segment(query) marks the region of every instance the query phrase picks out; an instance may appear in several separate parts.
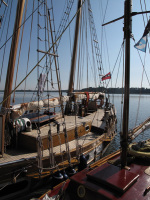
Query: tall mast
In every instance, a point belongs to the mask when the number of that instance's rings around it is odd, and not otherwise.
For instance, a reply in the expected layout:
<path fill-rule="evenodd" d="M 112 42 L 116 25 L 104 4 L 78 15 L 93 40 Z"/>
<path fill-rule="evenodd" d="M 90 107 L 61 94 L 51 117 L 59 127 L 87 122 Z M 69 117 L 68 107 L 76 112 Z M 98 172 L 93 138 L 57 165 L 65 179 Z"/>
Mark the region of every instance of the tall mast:
<path fill-rule="evenodd" d="M 4 95 L 3 100 L 5 100 L 7 96 L 11 93 L 12 90 L 13 80 L 15 65 L 16 57 L 17 53 L 17 49 L 19 40 L 20 28 L 19 28 L 21 25 L 23 13 L 24 8 L 25 0 L 18 0 L 16 15 L 15 23 L 14 28 L 14 33 L 12 39 L 11 47 L 10 52 L 8 65 L 7 74 L 5 85 Z M 3 102 L 2 107 L 5 108 L 9 108 L 10 106 L 10 96 L 9 96 L 6 101 Z"/>
<path fill-rule="evenodd" d="M 129 112 L 129 97 L 130 79 L 130 43 L 131 25 L 131 9 L 132 5 L 131 4 L 131 0 L 125 0 L 125 7 L 124 24 L 124 37 L 126 42 L 125 45 L 125 88 L 124 101 L 123 118 L 123 131 L 121 135 L 121 145 L 122 149 L 121 158 L 121 167 L 124 168 L 127 164 L 127 156 L 128 138 L 128 130 Z"/>
<path fill-rule="evenodd" d="M 79 30 L 80 22 L 81 14 L 81 10 L 82 0 L 78 0 L 78 5 L 77 10 L 79 10 L 78 14 L 77 15 L 76 22 L 75 33 L 74 44 L 72 58 L 71 65 L 70 78 L 69 83 L 68 94 L 72 92 L 73 92 L 74 78 L 76 64 L 77 50 L 78 42 Z"/>

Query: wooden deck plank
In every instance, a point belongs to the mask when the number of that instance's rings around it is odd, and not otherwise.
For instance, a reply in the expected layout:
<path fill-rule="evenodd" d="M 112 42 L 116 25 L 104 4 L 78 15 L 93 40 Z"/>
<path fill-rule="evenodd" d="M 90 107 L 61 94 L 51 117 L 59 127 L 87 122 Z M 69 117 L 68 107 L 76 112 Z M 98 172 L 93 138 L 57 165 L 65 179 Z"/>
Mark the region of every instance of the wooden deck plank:
<path fill-rule="evenodd" d="M 104 110 L 100 108 L 97 112 L 91 113 L 86 116 L 87 117 L 69 116 L 65 116 L 65 119 L 59 118 L 56 122 L 60 124 L 60 135 L 62 143 L 66 142 L 65 141 L 64 132 L 64 122 L 65 122 L 68 135 L 68 141 L 74 140 L 75 138 L 75 129 L 77 126 L 77 129 L 79 137 L 80 137 L 90 131 L 91 131 L 91 126 L 93 127 L 92 131 L 94 132 L 95 131 L 103 133 L 105 129 L 106 125 L 106 124 L 105 120 L 102 120 L 104 116 Z M 22 132 L 19 136 L 18 145 L 25 149 L 28 149 L 34 151 L 37 149 L 37 142 L 38 132 L 37 130 L 33 130 L 30 132 Z M 48 124 L 40 128 L 40 136 L 43 144 L 43 148 L 46 149 L 48 148 L 49 138 L 49 130 L 51 130 L 51 134 L 53 138 L 53 145 L 54 147 L 59 145 L 59 140 L 57 132 L 57 127 L 56 123 L 52 122 L 50 127 Z"/>
<path fill-rule="evenodd" d="M 7 150 L 7 153 L 4 153 L 4 157 L 2 158 L 0 158 L 0 164 L 4 163 L 11 162 L 22 159 L 25 159 L 38 156 L 37 155 L 37 152 L 26 151 L 18 150 Z M 98 112 L 91 113 L 85 117 L 76 117 L 76 123 L 77 125 L 82 124 L 89 121 L 92 121 L 92 125 L 98 127 L 98 128 L 103 127 L 105 126 L 105 122 L 103 121 L 102 120 L 104 116 L 104 111 L 103 109 L 99 109 Z M 91 132 L 90 131 L 87 135 L 80 137 L 79 141 L 79 145 L 83 146 L 84 145 L 99 137 L 104 137 Z M 66 128 L 68 129 L 74 127 L 75 127 L 75 116 L 65 116 Z M 38 135 L 37 130 L 32 130 L 32 132 L 25 132 L 22 134 L 31 136 L 31 138 L 37 138 Z M 48 135 L 49 126 L 45 126 L 41 128 L 41 136 L 45 136 Z M 69 142 L 69 146 L 70 150 L 76 148 L 76 140 L 72 140 L 74 141 Z M 55 153 L 60 153 L 60 149 L 59 146 L 57 146 L 53 149 Z M 53 135 L 54 134 L 57 134 L 56 130 L 56 126 L 51 126 Z M 43 153 L 44 157 L 48 156 L 49 155 L 49 151 L 48 150 L 44 150 Z M 65 144 L 61 145 L 62 151 L 65 151 Z M 64 122 L 61 119 L 56 120 L 60 123 Z M 64 126 L 61 126 L 61 132 L 63 127 Z"/>
<path fill-rule="evenodd" d="M 14 151 L 9 151 L 6 153 L 4 153 L 4 157 L 0 159 L 0 164 L 4 163 L 11 162 L 22 159 L 26 159 L 31 157 L 35 157 L 37 156 L 37 152 L 33 152 L 33 153 L 25 151 L 20 151 L 20 153 L 18 153 L 18 150 L 12 150 Z M 95 139 L 101 138 L 104 136 L 100 136 L 94 133 L 90 132 L 87 135 L 80 137 L 78 141 L 80 146 L 82 147 L 83 146 Z M 76 140 L 72 140 L 74 141 L 69 142 L 69 146 L 70 150 L 71 152 L 71 150 L 76 148 Z M 58 147 L 54 147 L 53 150 L 55 154 L 60 154 L 60 146 L 56 146 Z M 43 153 L 43 157 L 45 157 L 49 156 L 49 150 L 44 150 Z M 62 144 L 61 147 L 62 152 L 65 151 L 66 151 L 66 147 L 65 144 Z"/>
<path fill-rule="evenodd" d="M 104 111 L 103 109 L 99 109 L 97 112 L 91 113 L 92 114 L 85 116 L 87 117 L 82 117 L 82 118 L 77 116 L 76 119 L 76 125 L 75 122 L 75 116 L 65 116 L 65 120 L 66 126 L 67 129 L 71 129 L 71 128 L 75 127 L 75 125 L 79 126 L 80 125 L 89 121 L 89 120 L 92 121 L 92 125 L 97 127 L 101 127 L 102 123 L 101 119 L 102 119 L 104 115 Z M 33 130 L 30 132 L 22 132 L 22 134 L 28 135 L 32 137 L 37 137 L 38 133 L 37 134 L 37 130 Z M 45 126 L 40 129 L 41 131 L 41 136 L 43 136 L 47 135 L 49 130 L 49 126 Z M 57 127 L 55 126 L 53 126 L 54 124 L 51 127 L 52 135 L 57 134 Z M 61 118 L 62 119 L 57 119 L 57 122 L 61 124 L 65 121 Z M 63 126 L 60 126 L 60 132 L 64 131 L 63 130 Z"/>

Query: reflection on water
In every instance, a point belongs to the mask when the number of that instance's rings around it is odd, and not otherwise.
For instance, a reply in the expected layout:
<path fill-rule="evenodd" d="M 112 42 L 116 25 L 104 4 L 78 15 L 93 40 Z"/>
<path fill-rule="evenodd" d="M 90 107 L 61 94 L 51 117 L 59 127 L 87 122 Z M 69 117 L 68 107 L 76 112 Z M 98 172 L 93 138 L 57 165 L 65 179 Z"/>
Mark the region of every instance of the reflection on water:
<path fill-rule="evenodd" d="M 146 120 L 150 115 L 149 113 L 150 113 L 149 109 L 150 107 L 150 95 L 142 95 L 139 100 L 139 95 L 130 95 L 130 99 L 129 122 L 129 129 L 133 128 L 137 125 Z M 110 95 L 110 102 L 113 102 L 115 106 L 117 113 L 117 134 L 113 141 L 112 142 L 106 153 L 108 153 L 107 154 L 116 150 L 119 149 L 120 145 L 120 138 L 119 133 L 121 129 L 121 124 L 122 120 L 121 113 L 122 115 L 121 109 L 122 111 L 121 103 L 122 97 L 120 94 L 116 94 L 114 95 Z M 149 130 L 146 130 L 135 139 L 135 141 L 143 140 L 149 138 Z M 15 104 L 18 104 L 23 102 L 23 97 L 24 93 L 22 92 L 16 92 L 15 97 L 16 95 L 16 99 Z M 32 92 L 27 92 L 24 99 L 24 102 L 30 102 L 33 95 L 33 93 Z M 57 97 L 58 97 L 58 93 L 57 92 L 53 92 L 51 93 L 50 94 L 50 98 Z M 0 102 L 2 101 L 3 97 L 3 92 L 0 92 Z M 47 97 L 45 92 L 45 94 L 45 100 Z M 63 95 L 66 95 L 66 93 L 63 93 Z M 35 99 L 34 99 L 32 100 L 37 100 Z"/>

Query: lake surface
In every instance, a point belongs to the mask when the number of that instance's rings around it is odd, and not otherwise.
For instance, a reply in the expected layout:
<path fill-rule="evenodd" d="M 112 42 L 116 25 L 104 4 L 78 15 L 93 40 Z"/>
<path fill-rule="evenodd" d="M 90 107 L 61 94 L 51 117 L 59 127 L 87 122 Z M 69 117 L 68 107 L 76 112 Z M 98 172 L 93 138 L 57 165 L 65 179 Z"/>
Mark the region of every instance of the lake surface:
<path fill-rule="evenodd" d="M 131 94 L 130 96 L 129 111 L 129 129 L 131 129 L 133 128 L 144 121 L 149 117 L 150 117 L 150 113 L 149 109 L 150 105 L 150 95 L 136 95 Z M 122 119 L 123 107 L 121 103 L 122 99 L 122 95 L 118 94 L 114 94 L 116 95 L 110 95 L 111 102 L 113 102 L 115 106 L 117 113 L 117 134 L 109 147 L 106 153 L 107 154 L 108 154 L 120 148 L 120 133 L 122 125 Z M 140 134 L 136 139 L 135 137 L 134 143 L 136 140 L 136 142 L 150 138 L 149 130 L 145 130 L 144 132 Z"/>
<path fill-rule="evenodd" d="M 136 95 L 130 95 L 130 100 L 129 109 L 130 107 L 129 114 L 129 129 L 131 129 L 135 127 L 137 125 L 141 123 L 147 119 L 150 115 L 150 109 L 149 111 L 150 105 L 150 95 L 140 95 L 142 96 Z M 122 99 L 122 95 L 120 94 L 113 94 L 115 95 L 110 95 L 110 102 L 112 102 L 115 106 L 117 114 L 117 134 L 107 151 L 106 154 L 108 154 L 120 148 L 120 133 L 119 135 L 122 125 L 122 117 L 123 107 L 121 103 Z M 150 137 L 149 132 L 149 130 L 146 130 L 135 139 L 135 141 L 138 141 L 147 139 Z M 16 92 L 15 96 L 16 96 L 15 104 L 18 104 L 23 102 L 23 98 L 24 94 L 23 92 Z M 27 92 L 24 98 L 24 102 L 29 102 L 33 96 L 33 93 L 31 92 Z M 58 93 L 54 92 L 52 92 L 50 98 L 57 97 L 58 95 Z M 3 97 L 3 92 L 0 92 L 0 102 L 2 101 Z M 47 98 L 46 96 L 46 92 L 45 94 L 45 98 Z M 66 95 L 66 93 L 63 93 L 63 95 Z M 33 100 L 35 100 L 34 97 Z"/>

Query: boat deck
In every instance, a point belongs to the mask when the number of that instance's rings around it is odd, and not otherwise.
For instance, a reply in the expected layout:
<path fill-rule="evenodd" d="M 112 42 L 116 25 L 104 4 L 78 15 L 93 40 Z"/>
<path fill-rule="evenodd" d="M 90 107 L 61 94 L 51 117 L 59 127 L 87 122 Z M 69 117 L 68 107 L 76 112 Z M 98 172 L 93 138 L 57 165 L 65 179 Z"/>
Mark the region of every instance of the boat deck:
<path fill-rule="evenodd" d="M 1 159 L 0 157 L 0 165 L 7 164 L 7 163 L 23 161 L 24 160 L 37 157 L 37 151 L 32 151 L 27 149 L 23 149 L 23 150 L 20 148 L 15 150 L 9 149 L 7 151 Z M 76 122 L 77 126 L 90 122 L 91 122 L 93 127 L 99 128 L 100 130 L 104 130 L 106 124 L 105 120 L 102 120 L 104 116 L 104 110 L 99 108 L 98 112 L 95 112 L 90 114 L 85 117 L 76 117 Z M 103 139 L 107 139 L 104 134 L 100 135 L 103 133 L 96 133 L 92 131 L 91 131 L 85 135 L 83 135 L 78 139 L 79 147 L 81 148 L 88 144 L 89 145 L 90 145 L 92 141 L 92 145 L 96 145 L 99 142 L 105 140 Z M 73 116 L 65 116 L 66 128 L 69 129 L 75 128 L 75 117 Z M 22 135 L 30 137 L 36 139 L 38 135 L 38 134 L 37 130 L 32 130 L 32 132 L 25 132 L 21 133 Z M 41 132 L 40 136 L 44 138 L 45 137 L 47 137 L 49 128 L 49 126 L 45 126 L 41 128 Z M 77 140 L 73 138 L 73 140 L 69 142 L 69 146 L 71 152 L 72 151 L 76 149 Z M 53 147 L 53 152 L 56 154 L 60 154 L 60 145 Z M 51 126 L 52 135 L 57 135 L 57 127 L 55 126 Z M 49 155 L 49 151 L 50 150 L 47 149 L 43 150 L 43 157 L 48 157 Z M 63 153 L 66 149 L 65 143 L 61 145 L 61 150 Z M 57 120 L 60 124 L 63 122 L 62 119 L 57 119 Z M 25 145 L 30 145 L 30 141 L 23 140 L 28 143 Z M 60 126 L 60 132 L 63 131 L 63 126 Z M 57 142 L 60 144 L 58 140 Z"/>
<path fill-rule="evenodd" d="M 11 162 L 24 160 L 30 158 L 35 158 L 37 156 L 37 152 L 30 152 L 26 150 L 19 150 L 19 153 L 18 150 L 8 150 L 7 153 L 5 153 L 3 158 L 0 159 L 0 165 L 2 164 Z M 98 141 L 103 138 L 103 135 L 98 135 L 92 132 L 89 132 L 86 136 L 82 136 L 78 141 L 78 142 L 81 148 L 82 147 L 87 144 L 94 140 L 96 141 L 96 140 Z M 71 151 L 76 148 L 76 140 L 75 140 L 68 142 L 70 150 Z M 53 152 L 56 154 L 60 154 L 60 146 L 55 146 L 57 147 L 53 147 Z M 47 149 L 45 150 L 43 150 L 43 157 L 48 157 L 49 155 L 49 150 Z M 62 144 L 61 146 L 61 150 L 62 152 L 66 151 L 66 147 L 65 144 Z"/>
<path fill-rule="evenodd" d="M 98 112 L 90 113 L 87 116 L 83 117 L 79 117 L 77 116 L 75 120 L 75 116 L 65 116 L 66 129 L 68 130 L 85 123 L 89 121 L 93 122 L 92 123 L 92 126 L 98 127 L 99 128 L 104 129 L 104 128 L 106 124 L 101 121 L 104 115 L 104 111 L 103 109 L 99 109 Z M 49 127 L 48 125 L 44 126 L 40 129 L 40 135 L 41 137 L 46 136 L 48 135 Z M 22 132 L 22 134 L 37 138 L 38 134 L 37 129 L 36 131 L 35 129 L 30 132 Z M 56 135 L 57 133 L 57 129 L 56 124 L 53 123 L 53 125 L 51 125 L 51 129 L 52 135 Z M 62 124 L 64 121 L 64 119 L 62 118 L 58 118 L 57 121 L 61 126 L 60 127 L 60 132 L 64 131 L 63 130 L 63 128 Z"/>
<path fill-rule="evenodd" d="M 146 200 L 150 199 L 150 185 L 149 181 L 150 173 L 150 168 L 148 162 L 143 160 L 135 159 L 129 165 L 129 170 L 125 169 L 121 169 L 114 165 L 110 164 L 105 161 L 105 164 L 98 166 L 98 163 L 95 163 L 96 166 L 92 169 L 93 168 L 86 169 L 78 173 L 71 177 L 71 181 L 68 187 L 65 198 L 66 200 L 70 200 L 80 199 L 79 196 L 82 195 L 82 199 L 92 200 L 94 195 L 95 200 L 101 199 L 124 200 L 128 199 L 131 200 L 135 199 L 138 200 L 142 199 Z M 85 192 L 79 193 L 79 188 Z M 116 156 L 115 159 L 116 161 Z"/>

